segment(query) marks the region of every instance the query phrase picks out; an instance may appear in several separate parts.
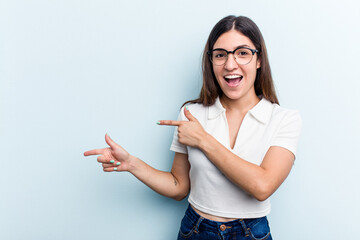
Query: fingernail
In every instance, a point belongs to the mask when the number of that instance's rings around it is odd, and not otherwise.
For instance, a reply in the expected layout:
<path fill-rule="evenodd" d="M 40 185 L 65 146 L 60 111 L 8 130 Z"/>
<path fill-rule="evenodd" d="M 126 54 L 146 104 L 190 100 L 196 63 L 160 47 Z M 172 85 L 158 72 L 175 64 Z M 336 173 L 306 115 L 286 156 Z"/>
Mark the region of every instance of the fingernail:
<path fill-rule="evenodd" d="M 122 163 L 118 162 L 115 164 L 119 166 L 119 165 Z"/>
<path fill-rule="evenodd" d="M 160 125 L 160 124 L 159 120 L 156 124 Z"/>
<path fill-rule="evenodd" d="M 117 168 L 113 168 L 114 171 L 117 171 Z"/>
<path fill-rule="evenodd" d="M 110 160 L 110 163 L 114 163 L 115 161 L 114 160 Z"/>
<path fill-rule="evenodd" d="M 186 106 L 186 110 L 189 110 L 189 108 L 190 107 Z"/>

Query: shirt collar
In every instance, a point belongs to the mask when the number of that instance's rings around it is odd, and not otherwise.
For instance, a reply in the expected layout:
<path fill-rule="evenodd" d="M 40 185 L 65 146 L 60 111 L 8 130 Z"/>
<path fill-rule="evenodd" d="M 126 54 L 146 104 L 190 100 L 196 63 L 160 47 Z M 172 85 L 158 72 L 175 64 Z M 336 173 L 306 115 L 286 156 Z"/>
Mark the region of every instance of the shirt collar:
<path fill-rule="evenodd" d="M 220 101 L 219 97 L 217 97 L 214 104 L 210 106 L 209 107 L 208 115 L 208 119 L 214 119 L 218 117 L 219 115 L 225 111 L 225 109 L 222 105 Z"/>
<path fill-rule="evenodd" d="M 264 98 L 262 98 L 253 108 L 249 110 L 249 114 L 261 123 L 266 124 L 270 118 L 273 110 L 274 106 L 271 102 Z M 209 107 L 208 115 L 208 119 L 214 119 L 224 112 L 225 112 L 225 108 L 222 105 L 218 96 L 216 100 L 213 105 Z"/>
<path fill-rule="evenodd" d="M 264 98 L 262 98 L 259 103 L 256 104 L 253 108 L 249 110 L 249 113 L 256 119 L 260 122 L 264 124 L 266 124 L 269 120 L 272 114 L 272 113 L 274 106 L 271 102 Z"/>

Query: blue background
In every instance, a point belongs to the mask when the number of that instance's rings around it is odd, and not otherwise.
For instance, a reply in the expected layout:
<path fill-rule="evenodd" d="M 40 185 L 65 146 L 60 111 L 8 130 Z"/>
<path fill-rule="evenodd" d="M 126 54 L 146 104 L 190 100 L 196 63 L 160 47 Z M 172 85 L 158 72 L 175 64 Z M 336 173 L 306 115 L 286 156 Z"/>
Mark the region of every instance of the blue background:
<path fill-rule="evenodd" d="M 6 240 L 79 239 L 175 239 L 187 202 L 177 202 L 154 193 L 129 173 L 104 173 L 94 157 L 83 158 L 83 151 L 106 146 L 104 136 L 106 132 L 127 150 L 154 167 L 163 170 L 170 170 L 173 154 L 169 149 L 174 128 L 155 125 L 159 119 L 175 119 L 183 102 L 197 97 L 201 86 L 201 54 L 209 33 L 216 22 L 228 14 L 245 15 L 253 19 L 261 29 L 267 45 L 274 78 L 282 107 L 301 110 L 304 125 L 295 165 L 289 177 L 272 197 L 273 210 L 269 217 L 274 239 L 281 240 L 328 239 L 352 239 L 358 235 L 356 220 L 359 213 L 359 124 L 360 120 L 358 90 L 360 86 L 359 76 L 360 8 L 356 1 L 248 1 L 230 0 L 174 1 L 62 0 L 0 0 L 0 238 Z"/>

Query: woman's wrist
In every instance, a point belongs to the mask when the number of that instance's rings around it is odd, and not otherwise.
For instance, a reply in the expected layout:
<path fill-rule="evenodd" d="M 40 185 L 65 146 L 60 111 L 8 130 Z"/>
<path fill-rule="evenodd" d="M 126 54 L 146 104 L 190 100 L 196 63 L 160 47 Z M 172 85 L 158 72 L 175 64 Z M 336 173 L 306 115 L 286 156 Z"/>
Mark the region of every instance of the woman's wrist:
<path fill-rule="evenodd" d="M 204 132 L 204 133 L 202 137 L 201 137 L 199 141 L 198 148 L 204 152 L 209 145 L 211 140 L 212 136 L 205 131 Z"/>
<path fill-rule="evenodd" d="M 129 155 L 128 162 L 129 166 L 128 167 L 128 171 L 133 174 L 134 174 L 134 171 L 135 173 L 137 169 L 138 171 L 141 161 L 140 159 L 132 155 Z"/>

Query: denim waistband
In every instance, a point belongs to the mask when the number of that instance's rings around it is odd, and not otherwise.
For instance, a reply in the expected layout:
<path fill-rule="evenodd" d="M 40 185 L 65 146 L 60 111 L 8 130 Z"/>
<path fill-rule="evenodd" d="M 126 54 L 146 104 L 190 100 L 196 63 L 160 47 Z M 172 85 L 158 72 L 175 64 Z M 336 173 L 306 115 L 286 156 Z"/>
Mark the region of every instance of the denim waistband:
<path fill-rule="evenodd" d="M 250 227 L 260 219 L 261 218 L 244 219 L 238 219 L 230 221 L 224 222 L 220 222 L 207 219 L 201 216 L 192 208 L 190 204 L 189 205 L 185 213 L 195 224 L 196 222 L 196 229 L 200 230 L 204 229 L 216 232 L 220 230 L 225 233 L 225 232 L 229 230 L 233 230 L 237 229 L 237 231 L 242 231 L 246 234 L 248 234 L 248 228 Z M 263 217 L 262 218 L 267 218 L 265 217 L 267 216 Z"/>

